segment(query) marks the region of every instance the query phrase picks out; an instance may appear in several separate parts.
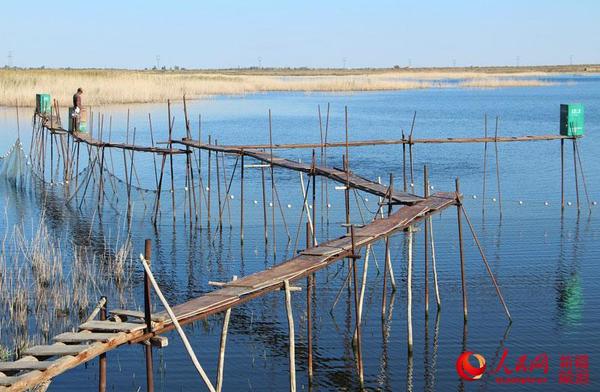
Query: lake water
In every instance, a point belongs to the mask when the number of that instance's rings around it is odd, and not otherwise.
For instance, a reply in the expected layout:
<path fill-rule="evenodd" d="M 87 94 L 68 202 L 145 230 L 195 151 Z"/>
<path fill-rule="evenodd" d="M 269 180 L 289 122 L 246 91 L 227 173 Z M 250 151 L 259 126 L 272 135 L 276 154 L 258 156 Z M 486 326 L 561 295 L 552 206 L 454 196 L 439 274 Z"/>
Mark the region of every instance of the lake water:
<path fill-rule="evenodd" d="M 398 290 L 388 298 L 388 316 L 381 322 L 382 272 L 370 263 L 362 327 L 365 388 L 371 390 L 564 390 L 559 378 L 566 356 L 588 355 L 589 383 L 571 389 L 600 390 L 600 226 L 598 206 L 589 214 L 581 182 L 581 213 L 576 210 L 571 142 L 566 143 L 566 201 L 573 204 L 560 211 L 560 141 L 530 142 L 498 144 L 503 214 L 499 215 L 494 144 L 488 145 L 486 208 L 482 214 L 483 144 L 415 145 L 414 150 L 414 192 L 422 194 L 423 164 L 428 166 L 434 191 L 454 191 L 454 179 L 459 176 L 466 208 L 511 311 L 514 323 L 509 325 L 468 229 L 464 225 L 469 322 L 465 330 L 463 323 L 456 215 L 454 207 L 433 218 L 442 311 L 437 316 L 431 276 L 430 316 L 424 317 L 423 227 L 415 234 L 413 285 L 414 354 L 407 356 L 406 329 L 406 234 L 395 234 L 390 243 Z M 348 107 L 349 139 L 401 138 L 402 129 L 408 133 L 416 110 L 414 138 L 483 136 L 484 114 L 488 114 L 488 132 L 493 135 L 496 115 L 499 119 L 498 135 L 558 134 L 560 103 L 582 102 L 586 109 L 586 135 L 579 144 L 590 201 L 600 201 L 600 138 L 600 77 L 553 77 L 554 86 L 498 89 L 451 89 L 343 94 L 268 93 L 235 97 L 216 97 L 187 103 L 195 139 L 198 133 L 198 114 L 202 115 L 202 140 L 210 136 L 220 144 L 269 143 L 268 109 L 272 110 L 273 143 L 319 142 L 318 104 L 325 124 L 327 102 L 331 104 L 328 141 L 344 141 L 344 105 Z M 232 199 L 224 210 L 222 236 L 216 232 L 218 211 L 214 173 L 212 189 L 212 225 L 207 229 L 205 206 L 200 228 L 190 231 L 184 220 L 184 157 L 174 158 L 177 222 L 172 224 L 170 191 L 163 194 L 163 210 L 157 230 L 151 225 L 149 209 L 154 193 L 134 189 L 134 210 L 131 226 L 131 258 L 125 268 L 132 274 L 120 288 L 105 270 L 90 286 L 90 304 L 104 294 L 109 297 L 109 307 L 142 307 L 142 269 L 136 260 L 147 237 L 153 241 L 153 270 L 170 304 L 178 304 L 212 290 L 207 281 L 225 281 L 259 271 L 291 257 L 303 199 L 298 173 L 275 169 L 277 188 L 292 241 L 288 243 L 286 226 L 276 208 L 276 251 L 273 255 L 273 231 L 269 225 L 269 245 L 264 243 L 261 174 L 258 168 L 245 169 L 245 242 L 239 244 L 239 165 L 231 186 Z M 63 268 L 70 284 L 77 271 L 71 264 L 73 243 L 83 242 L 91 255 L 122 242 L 126 236 L 123 198 L 108 201 L 101 218 L 93 212 L 93 201 L 66 204 L 59 187 L 39 184 L 20 191 L 2 181 L 0 188 L 5 216 L 0 226 L 10 237 L 14 226 L 22 223 L 26 237 L 36 230 L 43 209 L 46 224 L 64 253 Z M 309 386 L 306 370 L 306 294 L 302 292 L 292 294 L 296 330 L 297 382 L 299 390 L 360 390 L 351 342 L 353 330 L 353 296 L 345 289 L 332 309 L 347 272 L 340 261 L 317 274 L 314 323 L 314 382 Z M 233 310 L 227 343 L 224 390 L 288 390 L 288 331 L 283 292 L 263 296 Z M 486 357 L 488 368 L 495 368 L 506 349 L 506 366 L 513 370 L 520 356 L 527 355 L 528 363 L 540 354 L 547 354 L 549 369 L 511 375 L 548 378 L 543 385 L 500 385 L 492 374 L 472 383 L 459 380 L 454 363 L 465 347 Z M 167 105 L 130 106 L 130 135 L 126 131 L 127 107 L 93 108 L 105 114 L 104 138 L 112 115 L 111 140 L 132 140 L 135 126 L 136 144 L 151 144 L 147 113 L 151 113 L 155 141 L 167 141 Z M 155 383 L 158 391 L 205 390 L 176 333 L 169 333 L 169 347 L 155 351 Z M 349 167 L 358 174 L 387 183 L 389 173 L 394 173 L 396 189 L 402 186 L 402 146 L 352 147 Z M 108 389 L 118 391 L 145 390 L 145 369 L 142 345 L 122 347 L 108 354 Z M 214 381 L 222 315 L 184 327 L 202 364 Z M 344 194 L 329 184 L 329 210 L 317 182 L 317 238 L 321 242 L 344 233 Z M 50 391 L 95 390 L 99 373 L 96 359 L 53 380 Z M 135 156 L 137 186 L 151 189 L 155 187 L 153 156 L 141 153 Z M 0 109 L 0 139 L 6 151 L 17 137 L 15 109 Z M 353 222 L 371 219 L 377 207 L 376 197 L 359 192 L 362 201 L 351 204 Z M 80 318 L 73 314 L 56 322 L 51 316 L 47 336 L 70 329 Z M 30 113 L 21 108 L 20 136 L 28 153 L 31 134 Z M 181 102 L 171 108 L 175 119 L 174 138 L 185 137 Z M 44 341 L 39 320 L 32 314 L 27 324 L 29 340 Z M 0 341 L 10 349 L 13 329 L 5 313 L 0 331 Z M 124 178 L 123 157 L 116 153 L 110 160 L 115 182 Z M 275 150 L 279 156 L 310 161 L 311 151 Z M 341 166 L 342 148 L 328 150 L 328 165 Z M 383 243 L 374 247 L 380 270 L 383 266 Z M 227 177 L 234 171 L 235 157 L 225 157 Z M 267 170 L 267 203 L 271 202 L 270 174 Z M 202 153 L 204 182 L 206 178 L 207 153 Z M 303 248 L 304 230 L 296 248 Z M 5 261 L 10 269 L 12 255 Z"/>

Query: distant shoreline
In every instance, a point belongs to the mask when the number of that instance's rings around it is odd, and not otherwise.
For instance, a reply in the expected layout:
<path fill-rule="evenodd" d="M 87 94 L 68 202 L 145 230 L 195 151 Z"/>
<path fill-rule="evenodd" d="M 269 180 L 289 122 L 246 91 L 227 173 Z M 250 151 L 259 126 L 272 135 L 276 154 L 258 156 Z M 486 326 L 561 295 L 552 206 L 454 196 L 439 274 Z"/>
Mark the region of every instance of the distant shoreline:
<path fill-rule="evenodd" d="M 164 102 L 168 99 L 180 100 L 184 94 L 191 99 L 220 95 L 240 95 L 263 92 L 348 92 L 446 88 L 495 88 L 545 86 L 553 84 L 543 80 L 544 76 L 563 74 L 575 74 L 590 75 L 600 73 L 600 64 L 584 65 L 555 65 L 514 67 L 504 66 L 482 67 L 390 68 L 315 69 L 303 68 L 251 68 L 195 70 L 179 69 L 149 70 L 101 69 L 82 69 L 6 68 L 0 69 L 0 106 L 35 106 L 35 93 L 48 93 L 58 100 L 62 108 L 70 103 L 71 96 L 78 87 L 84 88 L 86 105 L 150 103 Z"/>

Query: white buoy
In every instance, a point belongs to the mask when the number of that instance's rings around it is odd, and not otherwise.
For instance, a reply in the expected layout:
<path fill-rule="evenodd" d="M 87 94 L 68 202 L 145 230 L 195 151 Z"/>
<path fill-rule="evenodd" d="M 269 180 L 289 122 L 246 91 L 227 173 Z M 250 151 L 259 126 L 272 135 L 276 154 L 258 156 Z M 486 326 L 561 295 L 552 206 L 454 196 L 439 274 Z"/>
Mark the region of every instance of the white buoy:
<path fill-rule="evenodd" d="M 312 209 L 313 208 L 312 204 L 309 204 L 309 209 Z"/>
<path fill-rule="evenodd" d="M 206 191 L 210 191 L 210 188 L 208 187 L 206 187 Z"/>
<path fill-rule="evenodd" d="M 187 193 L 188 190 L 188 187 L 186 187 L 188 186 L 184 187 L 184 189 Z"/>
<path fill-rule="evenodd" d="M 496 198 L 492 198 L 492 201 L 495 202 L 498 200 Z"/>
<path fill-rule="evenodd" d="M 473 199 L 477 199 L 477 195 L 473 195 L 472 197 Z"/>
<path fill-rule="evenodd" d="M 523 205 L 523 201 L 519 201 L 519 204 L 522 205 Z"/>
<path fill-rule="evenodd" d="M 366 197 L 364 198 L 365 202 L 368 202 L 370 200 Z"/>
<path fill-rule="evenodd" d="M 269 207 L 272 207 L 273 205 L 273 203 L 271 202 L 269 202 Z"/>
<path fill-rule="evenodd" d="M 414 183 L 410 183 L 410 186 L 413 187 L 414 187 Z"/>
<path fill-rule="evenodd" d="M 234 195 L 232 195 L 234 194 L 230 195 L 230 199 L 234 200 L 232 199 L 234 199 Z"/>
<path fill-rule="evenodd" d="M 545 206 L 549 206 L 549 204 L 546 200 L 544 203 Z"/>
<path fill-rule="evenodd" d="M 293 207 L 292 206 L 291 204 L 287 204 L 287 208 L 289 209 Z"/>
<path fill-rule="evenodd" d="M 258 201 L 256 200 L 252 201 L 255 203 L 253 204 L 258 204 Z"/>
<path fill-rule="evenodd" d="M 594 205 L 597 205 L 597 203 L 598 202 L 594 201 L 593 200 L 592 205 L 596 206 Z"/>
<path fill-rule="evenodd" d="M 327 206 L 327 208 L 331 208 L 331 204 L 328 203 Z"/>
<path fill-rule="evenodd" d="M 567 202 L 567 205 L 570 206 L 572 205 L 572 202 L 568 201 L 570 202 Z"/>
<path fill-rule="evenodd" d="M 434 186 L 432 185 L 430 185 L 430 189 L 433 190 L 434 188 Z"/>

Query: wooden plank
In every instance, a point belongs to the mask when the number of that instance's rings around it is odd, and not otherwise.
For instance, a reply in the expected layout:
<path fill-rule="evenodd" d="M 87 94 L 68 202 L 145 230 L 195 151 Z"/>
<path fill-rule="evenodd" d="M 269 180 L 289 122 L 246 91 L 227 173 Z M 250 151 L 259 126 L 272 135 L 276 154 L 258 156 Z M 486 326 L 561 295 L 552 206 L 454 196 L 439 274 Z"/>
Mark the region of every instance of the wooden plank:
<path fill-rule="evenodd" d="M 129 318 L 133 318 L 143 320 L 145 320 L 145 315 L 143 311 L 130 310 L 122 309 L 114 309 L 109 311 L 110 314 L 120 316 L 124 316 Z M 151 317 L 152 321 L 162 322 L 169 318 L 163 314 L 153 314 Z"/>
<path fill-rule="evenodd" d="M 306 249 L 300 253 L 301 255 L 324 256 L 326 256 L 336 254 L 344 251 L 345 250 L 338 247 L 334 247 L 325 245 L 321 246 L 309 248 Z"/>
<path fill-rule="evenodd" d="M 122 322 L 106 321 L 93 320 L 82 324 L 79 326 L 80 330 L 101 331 L 114 331 L 131 332 L 143 329 L 146 327 L 145 324 L 137 323 Z"/>
<path fill-rule="evenodd" d="M 24 355 L 29 355 L 39 357 L 43 357 L 58 356 L 79 354 L 81 352 L 89 348 L 89 345 L 69 345 L 57 343 L 52 345 L 40 345 L 25 349 L 23 352 Z"/>
<path fill-rule="evenodd" d="M 111 339 L 116 337 L 117 333 L 99 333 L 83 331 L 84 332 L 70 332 L 62 333 L 52 338 L 55 342 L 70 343 L 76 343 L 88 341 L 98 341 L 105 342 Z"/>
<path fill-rule="evenodd" d="M 1 362 L 0 363 L 0 372 L 12 372 L 26 370 L 45 370 L 51 365 L 55 363 L 55 361 L 38 361 L 30 360 L 28 361 Z"/>
<path fill-rule="evenodd" d="M 179 305 L 173 306 L 172 309 L 178 320 L 181 319 L 191 317 L 206 310 L 213 308 L 229 303 L 236 302 L 234 301 L 240 297 L 236 296 L 218 296 L 214 295 L 212 296 L 204 296 L 198 297 Z"/>

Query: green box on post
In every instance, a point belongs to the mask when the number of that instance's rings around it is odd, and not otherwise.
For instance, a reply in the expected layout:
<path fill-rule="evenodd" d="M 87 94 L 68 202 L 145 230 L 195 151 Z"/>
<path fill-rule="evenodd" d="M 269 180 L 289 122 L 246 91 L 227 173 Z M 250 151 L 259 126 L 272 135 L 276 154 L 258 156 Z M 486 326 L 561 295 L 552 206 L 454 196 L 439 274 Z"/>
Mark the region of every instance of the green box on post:
<path fill-rule="evenodd" d="M 560 134 L 564 136 L 584 136 L 584 106 L 581 104 L 561 104 L 560 109 Z"/>
<path fill-rule="evenodd" d="M 50 114 L 51 112 L 51 98 L 50 94 L 46 94 L 42 93 L 43 94 L 36 94 L 36 113 L 43 114 Z"/>

